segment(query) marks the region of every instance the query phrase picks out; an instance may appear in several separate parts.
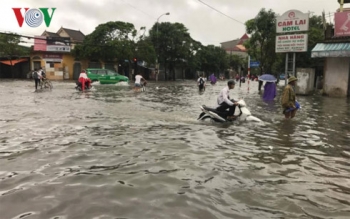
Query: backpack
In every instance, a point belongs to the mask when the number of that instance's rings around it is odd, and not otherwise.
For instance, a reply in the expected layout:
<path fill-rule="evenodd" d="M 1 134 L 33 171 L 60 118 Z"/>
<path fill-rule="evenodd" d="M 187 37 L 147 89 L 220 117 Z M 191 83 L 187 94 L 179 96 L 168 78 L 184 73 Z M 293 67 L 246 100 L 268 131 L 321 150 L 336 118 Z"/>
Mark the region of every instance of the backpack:
<path fill-rule="evenodd" d="M 33 77 L 34 79 L 38 79 L 38 74 L 35 70 L 33 73 Z"/>
<path fill-rule="evenodd" d="M 43 78 L 46 78 L 46 74 L 43 69 L 42 71 L 41 69 L 41 74 Z"/>
<path fill-rule="evenodd" d="M 202 85 L 204 84 L 204 82 L 203 78 L 200 78 L 199 84 Z"/>

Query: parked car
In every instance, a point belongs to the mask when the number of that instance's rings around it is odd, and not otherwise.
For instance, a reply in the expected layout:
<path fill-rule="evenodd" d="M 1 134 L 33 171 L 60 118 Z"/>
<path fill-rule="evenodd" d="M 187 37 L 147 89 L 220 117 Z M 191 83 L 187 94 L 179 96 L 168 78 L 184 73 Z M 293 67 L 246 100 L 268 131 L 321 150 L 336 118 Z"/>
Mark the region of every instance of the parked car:
<path fill-rule="evenodd" d="M 285 80 L 285 74 L 282 74 L 279 76 L 280 80 Z"/>
<path fill-rule="evenodd" d="M 93 68 L 89 68 L 85 70 L 89 79 L 90 78 L 92 82 L 97 81 L 99 81 L 101 85 L 102 84 L 115 84 L 124 81 L 124 82 L 128 82 L 130 80 L 126 76 L 118 74 L 118 73 L 108 69 L 101 69 Z"/>

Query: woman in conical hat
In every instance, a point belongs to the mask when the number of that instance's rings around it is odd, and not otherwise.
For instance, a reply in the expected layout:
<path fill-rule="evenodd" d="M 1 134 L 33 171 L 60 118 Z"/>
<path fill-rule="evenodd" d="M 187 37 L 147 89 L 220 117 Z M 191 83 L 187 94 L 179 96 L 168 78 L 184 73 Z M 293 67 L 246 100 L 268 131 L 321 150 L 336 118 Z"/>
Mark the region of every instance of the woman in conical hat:
<path fill-rule="evenodd" d="M 292 76 L 288 79 L 288 84 L 284 89 L 281 99 L 281 104 L 283 108 L 283 114 L 284 114 L 286 119 L 293 118 L 295 117 L 296 113 L 296 112 L 300 107 L 299 103 L 297 101 L 296 103 L 295 86 L 298 79 L 296 77 Z"/>

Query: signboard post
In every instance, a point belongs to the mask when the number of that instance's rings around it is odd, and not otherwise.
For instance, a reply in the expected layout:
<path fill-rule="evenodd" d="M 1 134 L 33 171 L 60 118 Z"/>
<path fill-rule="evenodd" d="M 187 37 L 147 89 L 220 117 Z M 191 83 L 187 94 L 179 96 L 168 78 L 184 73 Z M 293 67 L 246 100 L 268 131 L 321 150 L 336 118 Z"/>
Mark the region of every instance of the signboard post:
<path fill-rule="evenodd" d="M 287 84 L 287 77 L 290 71 L 295 76 L 295 62 L 296 52 L 306 52 L 308 43 L 308 34 L 295 34 L 295 32 L 304 32 L 309 30 L 309 13 L 303 13 L 297 10 L 290 10 L 287 11 L 276 19 L 276 33 L 281 33 L 284 35 L 276 35 L 276 47 L 275 49 L 276 53 L 286 53 L 285 76 L 285 84 Z M 293 53 L 293 57 L 289 57 L 289 53 Z M 292 63 L 292 66 L 288 65 Z"/>

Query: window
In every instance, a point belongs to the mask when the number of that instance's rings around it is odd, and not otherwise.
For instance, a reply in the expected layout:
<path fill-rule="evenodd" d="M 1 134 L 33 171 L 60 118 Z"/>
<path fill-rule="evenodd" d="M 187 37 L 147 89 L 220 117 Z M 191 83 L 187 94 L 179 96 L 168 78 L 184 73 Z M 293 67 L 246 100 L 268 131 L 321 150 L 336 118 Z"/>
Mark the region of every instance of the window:
<path fill-rule="evenodd" d="M 110 75 L 117 75 L 119 74 L 115 72 L 110 70 L 107 70 L 107 74 Z"/>
<path fill-rule="evenodd" d="M 98 74 L 101 75 L 105 75 L 107 73 L 106 70 L 98 70 Z"/>
<path fill-rule="evenodd" d="M 99 72 L 96 70 L 89 70 L 89 73 L 92 74 L 97 74 Z"/>
<path fill-rule="evenodd" d="M 49 64 L 50 68 L 54 68 L 55 63 L 57 63 L 61 64 L 61 62 L 46 62 L 46 64 Z"/>

